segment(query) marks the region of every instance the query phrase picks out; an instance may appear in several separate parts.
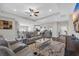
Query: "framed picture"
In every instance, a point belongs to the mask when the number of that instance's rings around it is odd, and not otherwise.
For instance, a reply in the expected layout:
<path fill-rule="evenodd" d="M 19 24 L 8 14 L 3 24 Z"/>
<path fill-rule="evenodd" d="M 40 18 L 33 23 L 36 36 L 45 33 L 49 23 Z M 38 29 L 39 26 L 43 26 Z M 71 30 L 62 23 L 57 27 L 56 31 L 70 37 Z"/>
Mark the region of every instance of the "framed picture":
<path fill-rule="evenodd" d="M 10 21 L 0 20 L 0 29 L 12 29 L 12 21 Z"/>

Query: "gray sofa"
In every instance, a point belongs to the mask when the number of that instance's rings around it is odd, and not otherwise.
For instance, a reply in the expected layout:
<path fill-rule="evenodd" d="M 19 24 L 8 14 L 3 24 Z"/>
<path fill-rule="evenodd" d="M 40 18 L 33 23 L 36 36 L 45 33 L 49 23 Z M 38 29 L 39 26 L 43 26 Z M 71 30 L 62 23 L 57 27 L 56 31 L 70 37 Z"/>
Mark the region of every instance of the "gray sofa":
<path fill-rule="evenodd" d="M 7 47 L 3 46 L 0 46 L 0 56 L 15 56 L 16 55 L 12 50 Z"/>
<path fill-rule="evenodd" d="M 10 44 L 10 42 L 7 42 L 4 38 L 4 37 L 0 35 L 0 56 L 15 56 L 17 52 L 19 52 L 25 48 L 27 49 L 27 45 L 21 42 L 15 42 L 14 44 Z"/>

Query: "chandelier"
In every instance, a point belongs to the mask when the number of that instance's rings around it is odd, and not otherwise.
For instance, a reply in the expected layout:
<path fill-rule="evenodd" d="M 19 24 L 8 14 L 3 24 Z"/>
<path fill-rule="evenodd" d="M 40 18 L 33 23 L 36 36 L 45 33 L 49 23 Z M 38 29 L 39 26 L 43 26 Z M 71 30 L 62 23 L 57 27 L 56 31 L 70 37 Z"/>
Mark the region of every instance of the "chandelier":
<path fill-rule="evenodd" d="M 29 16 L 38 16 L 39 14 L 39 10 L 35 8 L 33 9 L 34 8 L 30 8 L 24 12 L 29 14 Z"/>

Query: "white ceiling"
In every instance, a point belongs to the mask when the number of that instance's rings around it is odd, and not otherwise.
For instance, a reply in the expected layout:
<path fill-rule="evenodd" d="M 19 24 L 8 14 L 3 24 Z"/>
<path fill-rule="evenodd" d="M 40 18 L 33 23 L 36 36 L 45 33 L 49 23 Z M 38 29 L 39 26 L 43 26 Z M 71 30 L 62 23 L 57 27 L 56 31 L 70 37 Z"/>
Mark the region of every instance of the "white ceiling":
<path fill-rule="evenodd" d="M 72 13 L 75 6 L 75 3 L 0 3 L 0 8 L 1 12 L 8 13 L 6 14 L 10 14 L 26 19 L 24 20 L 29 20 L 35 22 L 43 22 L 41 23 L 45 22 L 49 22 L 50 19 L 50 23 L 52 21 L 62 21 L 67 20 L 70 14 Z M 25 10 L 30 8 L 37 8 L 39 11 L 39 16 L 37 17 L 33 16 L 33 17 L 25 14 Z M 49 10 L 50 9 L 53 11 L 49 12 Z M 13 10 L 17 9 L 16 10 L 16 11 Z"/>

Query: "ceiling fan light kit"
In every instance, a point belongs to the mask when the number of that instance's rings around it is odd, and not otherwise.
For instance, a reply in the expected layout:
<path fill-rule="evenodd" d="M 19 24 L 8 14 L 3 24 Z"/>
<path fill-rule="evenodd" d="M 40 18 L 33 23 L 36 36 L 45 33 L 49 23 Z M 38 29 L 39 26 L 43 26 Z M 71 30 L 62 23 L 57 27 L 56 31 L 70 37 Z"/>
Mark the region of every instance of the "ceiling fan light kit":
<path fill-rule="evenodd" d="M 25 13 L 29 13 L 30 15 L 28 16 L 38 16 L 39 14 L 39 10 L 35 8 L 36 9 L 30 8 L 29 7 L 28 12 L 26 9 Z"/>

